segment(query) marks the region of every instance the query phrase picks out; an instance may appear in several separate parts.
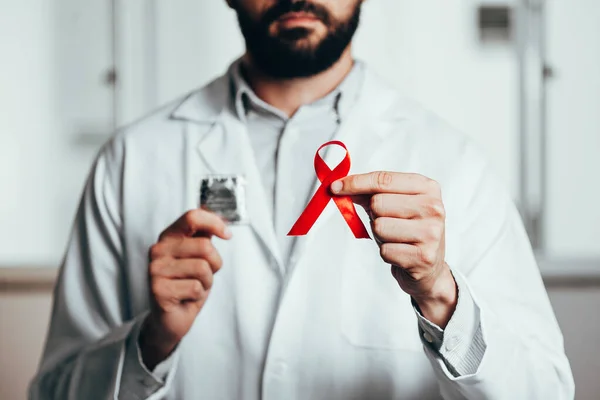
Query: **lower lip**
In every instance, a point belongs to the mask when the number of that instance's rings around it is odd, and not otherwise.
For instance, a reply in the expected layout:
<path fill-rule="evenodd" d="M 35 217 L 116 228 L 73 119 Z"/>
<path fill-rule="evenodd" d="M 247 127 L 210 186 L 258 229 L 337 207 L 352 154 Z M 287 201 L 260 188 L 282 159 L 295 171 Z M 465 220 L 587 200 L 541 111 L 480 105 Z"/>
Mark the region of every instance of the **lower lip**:
<path fill-rule="evenodd" d="M 293 17 L 289 18 L 285 18 L 281 20 L 280 19 L 280 24 L 285 27 L 310 24 L 318 21 L 318 19 L 311 17 Z"/>

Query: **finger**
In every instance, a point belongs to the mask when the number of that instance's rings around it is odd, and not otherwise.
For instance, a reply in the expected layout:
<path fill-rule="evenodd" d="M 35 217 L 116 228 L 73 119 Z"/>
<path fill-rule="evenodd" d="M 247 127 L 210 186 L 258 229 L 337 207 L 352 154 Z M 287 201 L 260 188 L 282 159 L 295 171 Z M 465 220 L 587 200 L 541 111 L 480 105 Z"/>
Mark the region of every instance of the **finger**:
<path fill-rule="evenodd" d="M 196 235 L 210 236 L 214 235 L 222 239 L 231 239 L 231 234 L 226 223 L 221 217 L 211 212 L 201 209 L 195 209 L 187 212 L 170 226 L 161 234 L 160 239 L 171 236 L 185 236 L 190 237 Z"/>
<path fill-rule="evenodd" d="M 438 198 L 432 196 L 420 195 L 414 195 L 392 194 L 383 193 L 371 196 L 368 207 L 372 218 L 383 217 L 403 218 L 408 219 L 434 217 L 445 217 L 445 211 L 442 201 Z"/>
<path fill-rule="evenodd" d="M 222 262 L 220 255 L 214 246 L 210 238 L 204 237 L 193 237 L 193 238 L 182 236 L 167 236 L 157 243 L 150 247 L 149 254 L 149 260 L 152 262 L 163 259 L 187 259 L 189 258 L 204 259 L 208 261 L 215 272 L 221 268 Z"/>
<path fill-rule="evenodd" d="M 370 206 L 372 195 L 356 195 L 354 196 L 350 196 L 352 202 L 363 207 L 368 213 L 370 210 Z"/>
<path fill-rule="evenodd" d="M 430 251 L 421 246 L 401 243 L 385 243 L 380 248 L 380 254 L 382 259 L 386 262 L 394 266 L 398 267 L 399 271 L 394 272 L 405 272 L 409 274 L 412 280 L 421 280 L 431 276 L 436 270 L 433 266 L 435 265 L 436 257 L 436 253 L 433 247 Z M 397 279 L 400 277 L 394 275 Z"/>
<path fill-rule="evenodd" d="M 438 186 L 436 182 L 419 174 L 379 171 L 365 174 L 351 175 L 336 181 L 332 183 L 331 188 L 332 193 L 336 195 L 347 195 L 351 196 L 365 194 L 388 193 L 415 194 L 421 194 L 434 193 L 438 190 Z"/>
<path fill-rule="evenodd" d="M 152 276 L 157 276 L 170 279 L 195 279 L 201 281 L 205 289 L 209 289 L 212 287 L 213 279 L 213 271 L 208 261 L 201 259 L 185 259 L 181 260 L 177 259 L 163 259 L 153 262 L 150 266 L 150 271 Z"/>
<path fill-rule="evenodd" d="M 418 246 L 412 244 L 400 243 L 385 243 L 380 246 L 380 257 L 387 263 L 398 266 L 403 269 L 409 270 L 418 266 Z"/>
<path fill-rule="evenodd" d="M 176 302 L 199 301 L 203 300 L 206 297 L 207 291 L 199 280 L 193 279 L 175 279 L 162 278 L 155 280 L 153 286 L 153 292 L 158 302 Z"/>
<path fill-rule="evenodd" d="M 385 217 L 379 217 L 371 221 L 371 224 L 373 233 L 379 242 L 384 243 L 417 243 L 420 239 L 420 234 L 419 234 L 421 222 L 419 220 L 401 219 Z"/>
<path fill-rule="evenodd" d="M 171 257 L 179 259 L 188 259 L 192 258 L 197 259 L 203 259 L 207 261 L 215 271 L 221 268 L 222 262 L 220 255 L 209 238 L 199 237 L 201 238 L 185 238 L 174 243 L 171 253 Z"/>
<path fill-rule="evenodd" d="M 418 243 L 439 242 L 443 235 L 443 223 L 435 221 L 412 219 L 404 219 L 385 217 L 379 217 L 372 221 L 372 228 L 373 232 L 381 242 L 404 243 Z"/>

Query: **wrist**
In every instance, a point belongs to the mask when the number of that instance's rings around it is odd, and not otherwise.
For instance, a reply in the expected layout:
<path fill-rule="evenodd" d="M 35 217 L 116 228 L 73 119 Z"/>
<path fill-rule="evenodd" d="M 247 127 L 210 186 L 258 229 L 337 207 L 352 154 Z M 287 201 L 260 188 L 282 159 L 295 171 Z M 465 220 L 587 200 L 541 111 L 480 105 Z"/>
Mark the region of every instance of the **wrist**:
<path fill-rule="evenodd" d="M 422 315 L 431 322 L 444 329 L 450 320 L 456 308 L 458 297 L 458 290 L 456 282 L 449 268 L 445 263 L 443 270 L 430 290 L 426 293 L 412 296 Z"/>
<path fill-rule="evenodd" d="M 179 340 L 169 337 L 150 314 L 143 323 L 140 332 L 138 339 L 138 343 L 144 363 L 149 370 L 153 370 L 157 365 L 168 357 L 172 353 L 179 343 Z"/>

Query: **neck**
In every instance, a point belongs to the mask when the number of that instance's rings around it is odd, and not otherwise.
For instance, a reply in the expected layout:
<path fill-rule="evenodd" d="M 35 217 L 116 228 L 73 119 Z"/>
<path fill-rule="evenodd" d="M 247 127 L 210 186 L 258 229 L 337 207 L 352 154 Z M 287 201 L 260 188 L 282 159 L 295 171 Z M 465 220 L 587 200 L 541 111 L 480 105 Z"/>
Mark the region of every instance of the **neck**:
<path fill-rule="evenodd" d="M 244 69 L 245 77 L 257 96 L 267 103 L 275 107 L 291 117 L 302 105 L 311 103 L 323 97 L 335 89 L 351 71 L 354 62 L 352 58 L 350 45 L 348 47 L 338 61 L 330 68 L 316 75 L 309 77 L 286 79 L 276 79 L 261 72 L 252 61 L 250 56 L 247 52 L 242 60 Z"/>

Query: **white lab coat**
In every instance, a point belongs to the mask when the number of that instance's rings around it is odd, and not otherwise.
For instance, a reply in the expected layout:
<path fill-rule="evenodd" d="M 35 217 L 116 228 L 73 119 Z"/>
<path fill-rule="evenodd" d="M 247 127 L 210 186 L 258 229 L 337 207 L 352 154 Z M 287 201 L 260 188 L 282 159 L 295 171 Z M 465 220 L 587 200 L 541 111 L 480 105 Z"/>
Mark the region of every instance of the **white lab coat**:
<path fill-rule="evenodd" d="M 101 151 L 87 183 L 57 286 L 51 326 L 41 368 L 30 389 L 32 399 L 152 398 L 187 399 L 301 400 L 310 399 L 572 399 L 573 383 L 561 336 L 521 222 L 505 189 L 498 183 L 477 148 L 426 110 L 402 97 L 367 69 L 361 96 L 335 136 L 348 146 L 352 159 L 351 174 L 383 170 L 421 173 L 440 182 L 447 214 L 447 261 L 456 275 L 463 277 L 481 313 L 481 324 L 487 348 L 476 374 L 454 378 L 437 355 L 423 346 L 409 297 L 402 292 L 379 255 L 375 241 L 355 239 L 332 202 L 306 237 L 301 238 L 288 266 L 282 264 L 263 189 L 244 125 L 228 110 L 228 79 L 221 78 L 120 131 Z M 198 182 L 203 174 L 244 174 L 248 182 L 247 201 L 251 224 L 232 227 L 232 241 L 214 240 L 224 262 L 208 300 L 191 329 L 178 348 L 165 385 L 158 384 L 126 354 L 135 354 L 135 334 L 148 308 L 147 253 L 161 231 L 186 211 L 198 206 Z"/>

